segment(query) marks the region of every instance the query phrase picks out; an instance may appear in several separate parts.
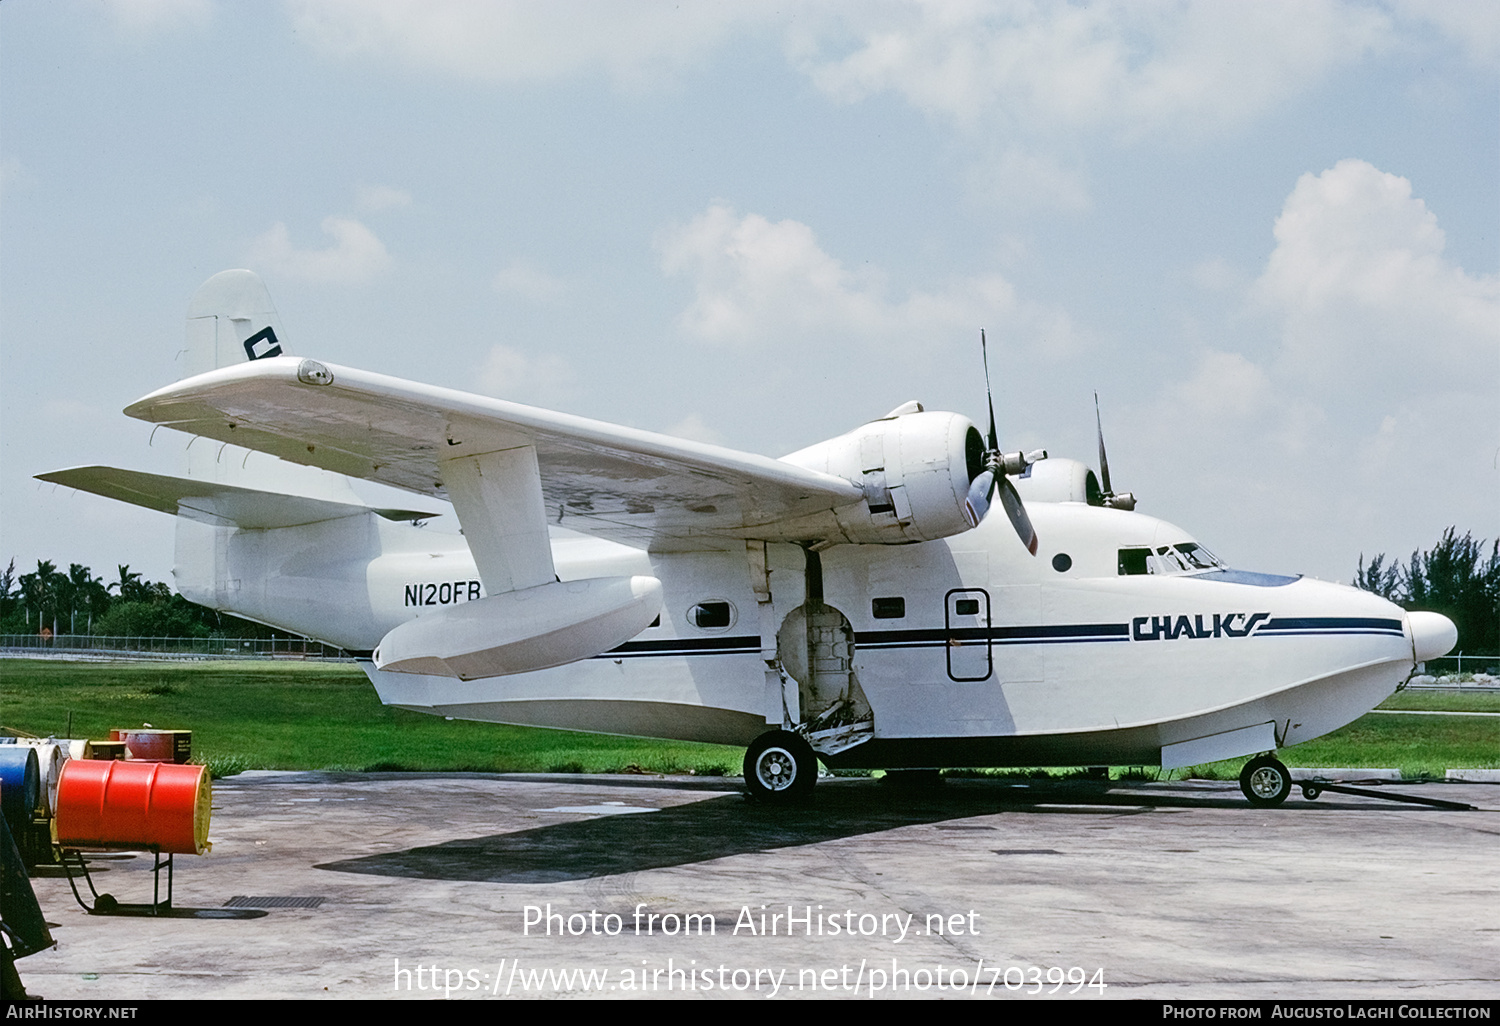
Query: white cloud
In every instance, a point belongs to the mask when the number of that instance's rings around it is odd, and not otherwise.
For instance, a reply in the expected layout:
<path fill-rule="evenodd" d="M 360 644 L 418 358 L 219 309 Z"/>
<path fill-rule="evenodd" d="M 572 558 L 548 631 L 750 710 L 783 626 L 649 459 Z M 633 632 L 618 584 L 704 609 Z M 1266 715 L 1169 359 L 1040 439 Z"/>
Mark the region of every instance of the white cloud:
<path fill-rule="evenodd" d="M 491 348 L 478 375 L 477 387 L 480 392 L 513 401 L 545 406 L 561 405 L 574 391 L 575 373 L 566 358 L 553 354 L 532 355 L 510 346 L 496 344 Z"/>
<path fill-rule="evenodd" d="M 663 233 L 657 241 L 665 274 L 691 280 L 696 297 L 679 318 L 679 327 L 691 337 L 709 342 L 771 348 L 831 338 L 877 345 L 918 342 L 936 336 L 971 336 L 981 326 L 1014 317 L 1017 305 L 1012 285 L 997 273 L 958 280 L 935 292 L 914 292 L 902 301 L 887 299 L 884 278 L 876 271 L 853 272 L 821 248 L 810 227 L 792 219 L 774 223 L 757 214 L 740 215 L 726 205 L 714 205 L 690 222 Z"/>
<path fill-rule="evenodd" d="M 397 63 L 422 71 L 496 83 L 558 82 L 601 74 L 619 85 L 640 89 L 706 63 L 724 43 L 780 38 L 788 61 L 828 97 L 850 104 L 889 94 L 958 132 L 971 153 L 970 185 L 979 196 L 1008 209 L 1086 210 L 1091 196 L 1079 144 L 1097 140 L 1187 147 L 1229 135 L 1306 95 L 1333 74 L 1372 55 L 1421 45 L 1443 60 L 1454 47 L 1481 65 L 1500 51 L 1500 17 L 1495 4 L 1359 3 L 1342 0 L 1259 0 L 1250 4 L 1212 0 L 1110 0 L 1086 5 L 1009 0 L 931 0 L 921 3 L 868 0 L 858 4 L 678 4 L 670 0 L 600 3 L 583 0 L 289 0 L 297 37 L 334 57 Z"/>
<path fill-rule="evenodd" d="M 279 222 L 252 243 L 247 259 L 253 265 L 264 267 L 293 278 L 324 283 L 357 284 L 368 280 L 386 269 L 391 261 L 386 248 L 370 229 L 357 220 L 328 217 L 321 224 L 322 231 L 333 238 L 334 246 L 319 250 L 298 249 L 292 244 L 286 225 Z"/>
<path fill-rule="evenodd" d="M 1172 401 L 1197 417 L 1216 417 L 1220 419 L 1242 418 L 1261 411 L 1269 398 L 1270 386 L 1267 376 L 1263 370 L 1240 354 L 1210 351 L 1202 354 L 1192 377 L 1172 387 L 1169 392 Z"/>
<path fill-rule="evenodd" d="M 1087 4 L 937 0 L 925 3 L 867 3 L 840 6 L 821 17 L 803 17 L 786 31 L 788 56 L 827 96 L 850 103 L 890 94 L 952 129 L 980 150 L 968 175 L 975 195 L 1007 210 L 1041 209 L 1077 214 L 1092 205 L 1081 146 L 1098 140 L 1184 147 L 1230 135 L 1308 92 L 1335 70 L 1395 44 L 1392 19 L 1381 9 L 1329 0 L 1280 0 L 1252 3 L 1104 2 Z"/>
<path fill-rule="evenodd" d="M 567 290 L 566 283 L 561 279 L 536 268 L 523 261 L 513 261 L 498 272 L 492 282 L 494 288 L 498 291 L 535 302 L 553 302 L 561 298 Z"/>
<path fill-rule="evenodd" d="M 1153 400 L 1122 417 L 1163 504 L 1230 525 L 1229 537 L 1268 535 L 1281 547 L 1268 569 L 1296 570 L 1326 564 L 1328 540 L 1400 538 L 1429 545 L 1449 523 L 1490 537 L 1498 526 L 1496 450 L 1500 435 L 1500 276 L 1471 276 L 1444 256 L 1445 233 L 1408 181 L 1358 160 L 1345 160 L 1319 175 L 1305 174 L 1292 189 L 1275 224 L 1276 245 L 1260 277 L 1243 288 L 1275 344 L 1262 362 L 1234 352 L 1204 352 L 1181 382 L 1165 384 Z"/>
<path fill-rule="evenodd" d="M 725 40 L 754 33 L 779 33 L 788 57 L 830 95 L 853 102 L 889 90 L 924 111 L 973 126 L 996 111 L 1010 127 L 1106 125 L 1119 130 L 1216 131 L 1295 96 L 1333 68 L 1395 45 L 1419 29 L 1456 44 L 1478 62 L 1500 52 L 1500 17 L 1494 4 L 1397 0 L 1385 5 L 1329 0 L 1277 0 L 1232 5 L 1211 0 L 1115 0 L 1082 5 L 1011 0 L 928 0 L 922 3 L 871 0 L 858 4 L 681 4 L 671 0 L 638 0 L 629 4 L 568 0 L 288 0 L 297 35 L 326 53 L 400 61 L 412 67 L 465 78 L 497 82 L 554 81 L 602 70 L 618 82 L 637 84 L 702 63 Z M 205 8 L 207 0 L 112 0 L 144 11 Z"/>
<path fill-rule="evenodd" d="M 362 184 L 357 187 L 356 196 L 357 205 L 363 210 L 374 212 L 409 206 L 412 201 L 411 195 L 406 191 L 389 186 Z"/>
<path fill-rule="evenodd" d="M 555 0 L 545 4 L 517 0 L 296 0 L 290 5 L 298 34 L 327 53 L 400 61 L 410 66 L 468 79 L 501 82 L 550 81 L 602 71 L 619 83 L 636 86 L 701 62 L 735 27 L 776 16 L 758 5 L 680 4 L 670 2 L 594 3 L 583 0 Z"/>
<path fill-rule="evenodd" d="M 1319 384 L 1369 388 L 1378 382 L 1403 394 L 1447 380 L 1473 381 L 1477 375 L 1493 384 L 1500 347 L 1500 275 L 1473 277 L 1444 257 L 1445 235 L 1425 203 L 1412 195 L 1411 182 L 1351 158 L 1318 175 L 1302 175 L 1274 225 L 1277 245 L 1254 289 L 1259 300 L 1281 320 L 1281 371 L 1290 377 L 1308 376 Z"/>
<path fill-rule="evenodd" d="M 1212 135 L 1250 119 L 1298 94 L 1333 68 L 1391 42 L 1391 20 L 1379 9 L 1333 2 L 1189 3 L 1101 3 L 1088 5 L 949 1 L 920 4 L 866 4 L 840 10 L 836 26 L 820 25 L 793 35 L 792 58 L 830 95 L 849 101 L 891 91 L 917 108 L 970 129 L 1002 127 L 1013 132 L 1046 135 L 1083 128 L 1102 128 L 1129 136 L 1145 133 Z"/>

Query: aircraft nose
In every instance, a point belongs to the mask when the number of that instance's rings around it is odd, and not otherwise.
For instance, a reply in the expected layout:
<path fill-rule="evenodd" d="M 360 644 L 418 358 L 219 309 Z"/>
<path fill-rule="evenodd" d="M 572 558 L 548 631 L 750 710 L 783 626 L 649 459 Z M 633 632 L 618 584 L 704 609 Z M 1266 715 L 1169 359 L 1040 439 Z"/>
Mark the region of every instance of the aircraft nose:
<path fill-rule="evenodd" d="M 1413 642 L 1415 659 L 1419 662 L 1440 657 L 1453 649 L 1457 641 L 1457 628 L 1449 618 L 1441 614 L 1432 612 L 1411 612 L 1406 615 Z"/>

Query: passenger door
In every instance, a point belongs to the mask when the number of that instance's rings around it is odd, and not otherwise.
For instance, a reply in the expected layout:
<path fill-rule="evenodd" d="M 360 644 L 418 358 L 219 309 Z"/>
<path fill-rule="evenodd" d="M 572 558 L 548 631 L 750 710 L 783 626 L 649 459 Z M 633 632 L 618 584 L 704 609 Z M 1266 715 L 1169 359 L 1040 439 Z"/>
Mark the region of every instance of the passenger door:
<path fill-rule="evenodd" d="M 948 592 L 945 599 L 945 628 L 947 671 L 950 679 L 959 682 L 975 682 L 989 679 L 993 671 L 990 640 L 991 619 L 989 593 L 983 589 L 955 589 Z"/>

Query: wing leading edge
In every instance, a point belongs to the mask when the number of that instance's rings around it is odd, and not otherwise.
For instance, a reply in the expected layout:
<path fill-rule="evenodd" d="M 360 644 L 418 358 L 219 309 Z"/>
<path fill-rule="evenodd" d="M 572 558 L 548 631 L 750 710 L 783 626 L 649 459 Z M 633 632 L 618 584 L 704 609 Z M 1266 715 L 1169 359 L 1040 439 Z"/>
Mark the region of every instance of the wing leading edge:
<path fill-rule="evenodd" d="M 528 446 L 534 448 L 548 520 L 642 548 L 717 548 L 730 539 L 816 541 L 839 534 L 832 510 L 864 500 L 863 489 L 847 480 L 761 456 L 344 367 L 280 356 L 210 371 L 163 388 L 125 408 L 128 416 L 263 452 L 288 460 L 445 499 L 449 497 L 446 463 Z"/>

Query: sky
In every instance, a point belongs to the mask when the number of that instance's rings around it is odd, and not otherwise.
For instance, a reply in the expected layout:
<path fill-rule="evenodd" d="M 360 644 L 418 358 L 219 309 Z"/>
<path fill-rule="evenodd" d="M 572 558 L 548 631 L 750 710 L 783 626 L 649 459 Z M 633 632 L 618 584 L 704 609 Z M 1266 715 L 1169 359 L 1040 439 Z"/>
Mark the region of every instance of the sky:
<path fill-rule="evenodd" d="M 1449 525 L 1493 541 L 1500 529 L 1500 5 L 1485 2 L 1293 3 L 664 3 L 312 0 L 249 4 L 198 0 L 12 0 L 0 5 L 0 564 L 83 563 L 110 581 L 118 564 L 170 581 L 172 518 L 33 481 L 32 474 L 91 463 L 178 474 L 188 438 L 123 417 L 125 405 L 174 379 L 187 299 L 218 270 L 246 266 L 263 276 L 279 309 L 288 352 L 774 456 L 838 435 L 911 399 L 986 421 L 978 332 L 987 330 L 1002 446 L 1096 461 L 1093 392 L 1100 393 L 1113 483 L 1238 567 L 1350 581 L 1361 558 L 1431 547 Z"/>

